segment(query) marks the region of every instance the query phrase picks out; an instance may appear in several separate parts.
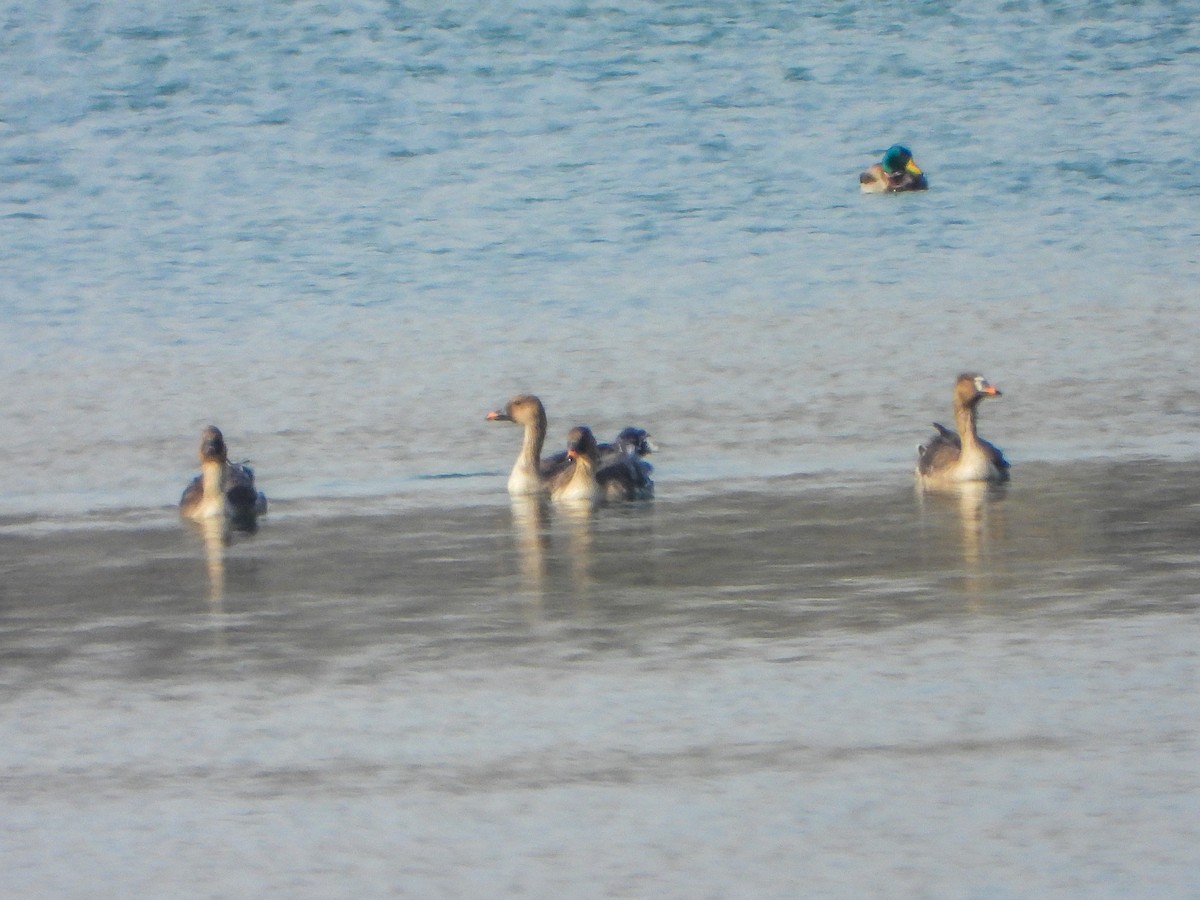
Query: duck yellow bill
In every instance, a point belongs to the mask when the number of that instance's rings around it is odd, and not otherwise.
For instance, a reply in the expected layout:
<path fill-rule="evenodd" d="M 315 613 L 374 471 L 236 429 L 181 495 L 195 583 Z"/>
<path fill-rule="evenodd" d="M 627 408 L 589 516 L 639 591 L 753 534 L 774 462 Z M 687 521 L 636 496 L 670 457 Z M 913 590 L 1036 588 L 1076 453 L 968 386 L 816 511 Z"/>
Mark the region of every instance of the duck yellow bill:
<path fill-rule="evenodd" d="M 923 174 L 921 170 L 914 160 L 910 158 L 905 167 L 907 172 L 914 175 L 919 175 Z"/>

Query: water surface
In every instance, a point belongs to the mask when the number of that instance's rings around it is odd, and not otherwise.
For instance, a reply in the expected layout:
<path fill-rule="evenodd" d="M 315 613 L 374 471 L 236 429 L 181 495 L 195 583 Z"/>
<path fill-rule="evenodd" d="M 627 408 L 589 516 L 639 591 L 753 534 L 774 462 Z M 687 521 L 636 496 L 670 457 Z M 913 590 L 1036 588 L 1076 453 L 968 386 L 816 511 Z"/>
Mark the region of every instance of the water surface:
<path fill-rule="evenodd" d="M 3 789 L 9 838 L 0 854 L 13 891 L 84 895 L 100 881 L 122 892 L 236 895 L 328 893 L 734 896 L 854 895 L 949 896 L 1186 896 L 1198 886 L 1194 855 L 1200 800 L 1196 754 L 1196 517 L 1200 499 L 1192 465 L 1143 464 L 1028 467 L 1009 489 L 922 497 L 903 487 L 825 488 L 786 478 L 755 489 L 580 514 L 495 501 L 453 509 L 322 516 L 287 508 L 258 535 L 206 553 L 201 533 L 176 527 L 5 536 Z"/>
<path fill-rule="evenodd" d="M 1195 143 L 1200 25 L 1174 3 L 565 3 L 416 6 L 296 2 L 255 7 L 59 1 L 0 10 L 0 541 L 0 862 L 8 892 L 23 896 L 164 895 L 1165 897 L 1197 895 L 1197 479 L 1200 395 L 1191 377 L 1199 328 Z M 502 487 L 520 436 L 483 415 L 521 390 L 546 400 L 553 444 L 580 421 L 606 436 L 637 423 L 656 436 L 657 501 L 587 516 L 510 505 Z M 1007 490 L 918 497 L 910 484 L 915 445 L 945 418 L 958 371 L 982 370 L 1006 395 L 983 406 L 982 429 L 1016 464 Z M 273 507 L 259 534 L 225 544 L 178 522 L 171 507 L 193 473 L 199 431 L 214 422 L 255 466 Z M 856 174 L 897 140 L 912 147 L 933 188 L 922 196 L 860 197 Z"/>
<path fill-rule="evenodd" d="M 930 418 L 946 416 L 954 375 L 981 369 L 1010 397 L 986 417 L 1015 459 L 1154 456 L 1195 458 L 1200 398 L 1190 378 L 1198 315 L 1193 112 L 1200 94 L 1200 27 L 1175 4 L 1006 4 L 1003 8 L 905 4 L 549 4 L 438 9 L 297 3 L 269 10 L 220 9 L 196 0 L 167 7 L 65 3 L 7 8 L 0 72 L 9 87 L 0 125 L 0 324 L 4 330 L 1 454 L 35 464 L 0 483 L 0 515 L 156 506 L 174 499 L 194 461 L 196 434 L 214 421 L 287 499 L 407 492 L 418 476 L 505 468 L 512 451 L 480 418 L 519 390 L 542 394 L 558 438 L 579 421 L 612 433 L 634 421 L 664 442 L 663 473 L 682 479 L 904 469 Z M 860 197 L 856 174 L 896 140 L 912 146 L 934 189 L 921 196 Z"/>

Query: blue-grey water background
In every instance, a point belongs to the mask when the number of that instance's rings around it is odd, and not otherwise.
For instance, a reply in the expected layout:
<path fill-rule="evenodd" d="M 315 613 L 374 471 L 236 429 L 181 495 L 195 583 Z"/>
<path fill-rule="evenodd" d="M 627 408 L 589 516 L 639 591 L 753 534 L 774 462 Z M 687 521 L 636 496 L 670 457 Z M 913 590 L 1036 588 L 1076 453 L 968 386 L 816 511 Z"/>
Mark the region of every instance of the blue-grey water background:
<path fill-rule="evenodd" d="M 1200 106 L 1200 12 L 1171 2 L 852 3 L 49 3 L 0 6 L 0 589 L 2 868 L 16 893 L 265 894 L 768 896 L 1182 896 L 1200 893 L 1196 688 L 1200 275 L 1196 111 Z M 633 422 L 655 433 L 658 501 L 586 520 L 510 507 L 503 485 L 519 436 L 482 416 L 520 390 L 546 400 L 553 442 L 579 421 L 607 435 Z M 1006 393 L 984 405 L 982 430 L 1015 460 L 1008 492 L 921 500 L 910 489 L 913 448 L 948 411 L 954 374 L 980 369 Z M 256 468 L 274 506 L 259 535 L 218 550 L 175 521 L 171 506 L 194 469 L 199 430 L 213 422 Z M 897 140 L 912 147 L 932 186 L 922 195 L 860 196 L 856 174 Z"/>

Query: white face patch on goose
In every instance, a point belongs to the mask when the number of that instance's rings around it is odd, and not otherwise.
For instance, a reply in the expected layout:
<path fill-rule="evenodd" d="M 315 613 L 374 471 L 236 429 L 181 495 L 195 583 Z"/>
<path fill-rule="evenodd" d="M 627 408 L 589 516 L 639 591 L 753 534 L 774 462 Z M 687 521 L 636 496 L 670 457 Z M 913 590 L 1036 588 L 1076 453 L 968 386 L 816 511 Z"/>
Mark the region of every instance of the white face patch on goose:
<path fill-rule="evenodd" d="M 977 376 L 974 381 L 974 384 L 976 391 L 981 393 L 985 392 L 988 385 L 987 381 L 981 376 Z"/>

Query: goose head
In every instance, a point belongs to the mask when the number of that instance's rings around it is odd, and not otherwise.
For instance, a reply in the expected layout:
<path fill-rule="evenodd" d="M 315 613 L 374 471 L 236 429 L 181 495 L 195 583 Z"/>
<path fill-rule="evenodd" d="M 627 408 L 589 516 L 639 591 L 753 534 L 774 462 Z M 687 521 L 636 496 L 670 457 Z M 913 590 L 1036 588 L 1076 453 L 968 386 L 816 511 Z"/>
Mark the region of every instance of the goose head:
<path fill-rule="evenodd" d="M 964 373 L 959 375 L 955 388 L 955 400 L 956 406 L 963 408 L 973 407 L 981 400 L 986 397 L 999 397 L 1003 394 L 983 376 L 976 373 Z"/>
<path fill-rule="evenodd" d="M 202 434 L 199 450 L 200 463 L 213 462 L 223 463 L 227 461 L 227 450 L 222 433 L 217 427 L 209 425 Z"/>
<path fill-rule="evenodd" d="M 540 399 L 532 395 L 525 394 L 516 396 L 509 401 L 502 410 L 494 410 L 487 413 L 486 420 L 491 421 L 499 421 L 512 422 L 527 426 L 531 425 L 545 429 L 546 416 L 544 407 Z"/>

